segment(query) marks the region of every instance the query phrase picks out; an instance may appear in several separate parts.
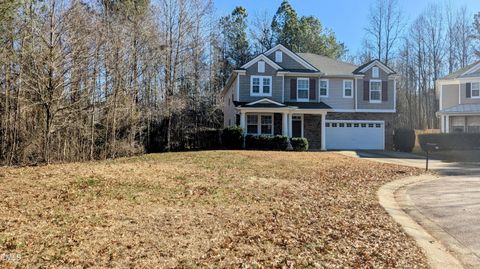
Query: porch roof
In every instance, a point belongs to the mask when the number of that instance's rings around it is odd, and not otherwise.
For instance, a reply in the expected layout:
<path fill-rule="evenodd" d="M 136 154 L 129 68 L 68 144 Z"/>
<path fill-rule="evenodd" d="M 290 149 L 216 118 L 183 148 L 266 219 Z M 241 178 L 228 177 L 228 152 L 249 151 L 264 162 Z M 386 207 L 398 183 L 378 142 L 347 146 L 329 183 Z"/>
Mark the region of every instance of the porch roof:
<path fill-rule="evenodd" d="M 466 114 L 479 114 L 480 116 L 480 104 L 461 104 L 459 105 L 453 106 L 439 111 L 438 114 L 442 115 L 461 114 L 459 115 Z"/>
<path fill-rule="evenodd" d="M 280 108 L 303 109 L 332 109 L 331 107 L 323 102 L 289 102 L 281 103 L 259 102 L 255 103 L 243 102 L 234 101 L 234 105 L 238 108 Z"/>

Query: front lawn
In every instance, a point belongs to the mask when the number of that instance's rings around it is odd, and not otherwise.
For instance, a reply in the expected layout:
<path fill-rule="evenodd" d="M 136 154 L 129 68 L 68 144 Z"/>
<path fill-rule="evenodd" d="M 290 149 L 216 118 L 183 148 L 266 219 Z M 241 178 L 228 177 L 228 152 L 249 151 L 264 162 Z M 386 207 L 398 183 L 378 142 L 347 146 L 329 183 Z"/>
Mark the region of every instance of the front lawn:
<path fill-rule="evenodd" d="M 296 268 L 323 267 L 356 267 L 367 268 L 402 267 L 427 267 L 426 259 L 421 251 L 381 207 L 377 201 L 376 192 L 380 185 L 395 178 L 422 173 L 416 169 L 355 159 L 332 153 L 311 153 L 235 151 L 201 152 L 157 154 L 107 161 L 20 168 L 0 168 L 0 267 L 7 265 L 26 267 L 130 267 L 141 268 L 241 267 L 249 268 L 286 266 Z"/>

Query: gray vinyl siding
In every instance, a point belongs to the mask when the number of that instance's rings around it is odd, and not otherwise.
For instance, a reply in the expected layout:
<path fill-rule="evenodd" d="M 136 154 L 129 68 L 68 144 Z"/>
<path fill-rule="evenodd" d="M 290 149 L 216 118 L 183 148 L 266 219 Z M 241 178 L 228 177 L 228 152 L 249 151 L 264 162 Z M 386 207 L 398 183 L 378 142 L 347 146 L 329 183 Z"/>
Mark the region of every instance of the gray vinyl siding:
<path fill-rule="evenodd" d="M 320 101 L 325 103 L 334 109 L 354 109 L 354 98 L 343 98 L 343 80 L 345 79 L 333 78 L 330 79 L 326 78 L 321 79 L 328 79 L 329 88 L 328 93 L 328 97 L 320 97 Z M 355 82 L 352 77 L 353 89 L 353 96 L 355 92 Z"/>
<path fill-rule="evenodd" d="M 379 68 L 379 78 L 372 78 L 372 67 L 370 69 L 366 71 L 363 79 L 358 79 L 357 83 L 358 87 L 358 92 L 357 90 L 358 95 L 356 96 L 357 100 L 358 109 L 395 109 L 394 104 L 395 93 L 394 88 L 394 80 L 388 80 L 388 75 L 383 69 Z M 388 81 L 388 100 L 380 103 L 371 103 L 368 101 L 364 101 L 364 81 L 372 79 L 376 79 L 384 81 Z"/>
<path fill-rule="evenodd" d="M 305 67 L 289 56 L 285 53 L 283 53 L 283 57 L 282 62 L 278 63 L 276 62 L 279 65 L 283 68 L 286 69 L 306 69 Z M 275 53 L 277 52 L 275 51 L 268 56 L 268 58 L 275 62 Z"/>
<path fill-rule="evenodd" d="M 239 99 L 240 102 L 250 102 L 264 98 L 268 98 L 278 102 L 282 102 L 282 77 L 276 75 L 276 70 L 267 63 L 265 63 L 265 73 L 258 73 L 258 63 L 255 63 L 246 70 L 246 74 L 240 76 L 240 80 Z M 272 76 L 272 96 L 250 96 L 250 86 L 251 76 L 257 76 L 255 75 L 262 76 Z"/>
<path fill-rule="evenodd" d="M 459 104 L 459 93 L 458 88 L 459 88 L 458 84 L 452 84 L 448 85 L 442 85 L 441 87 L 442 92 L 441 93 L 442 110 Z"/>
<path fill-rule="evenodd" d="M 480 98 L 467 98 L 466 95 L 466 83 L 461 83 L 460 86 L 460 92 L 461 104 L 479 104 L 480 102 Z M 457 93 L 458 91 L 458 85 L 459 84 L 455 85 L 457 88 Z M 458 93 L 457 95 L 457 105 L 458 103 Z M 446 108 L 445 106 L 444 108 Z"/>
<path fill-rule="evenodd" d="M 233 102 L 235 99 L 237 84 L 238 76 L 227 91 L 223 98 L 224 104 L 224 126 L 230 126 L 235 125 L 236 121 L 236 111 Z"/>
<path fill-rule="evenodd" d="M 294 102 L 298 100 L 292 100 L 291 98 L 290 91 L 290 87 L 291 79 L 305 78 L 309 78 L 307 77 L 289 77 L 285 76 L 284 78 L 285 96 L 285 100 L 286 102 L 290 101 Z M 316 88 L 316 100 L 309 100 L 309 102 L 318 102 L 319 92 L 319 83 L 317 77 Z"/>

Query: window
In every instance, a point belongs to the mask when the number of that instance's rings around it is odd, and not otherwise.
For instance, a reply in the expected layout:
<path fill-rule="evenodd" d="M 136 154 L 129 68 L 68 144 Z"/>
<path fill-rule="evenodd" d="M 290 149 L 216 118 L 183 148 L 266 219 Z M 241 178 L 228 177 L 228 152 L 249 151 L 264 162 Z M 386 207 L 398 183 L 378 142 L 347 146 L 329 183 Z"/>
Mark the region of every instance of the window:
<path fill-rule="evenodd" d="M 273 120 L 271 115 L 261 115 L 261 134 L 268 134 L 273 135 Z"/>
<path fill-rule="evenodd" d="M 258 116 L 256 115 L 247 115 L 247 134 L 257 134 L 258 130 Z"/>
<path fill-rule="evenodd" d="M 361 128 L 366 128 L 367 126 L 367 124 L 366 123 L 362 123 L 361 126 Z"/>
<path fill-rule="evenodd" d="M 251 79 L 251 93 L 250 91 L 251 96 L 271 96 L 271 91 L 272 81 L 271 77 L 261 76 L 252 76 Z"/>
<path fill-rule="evenodd" d="M 276 51 L 275 54 L 275 61 L 279 63 L 281 63 L 283 60 L 283 55 L 282 51 Z"/>
<path fill-rule="evenodd" d="M 379 76 L 379 68 L 377 67 L 373 67 L 372 70 L 372 77 L 374 78 L 378 78 Z"/>
<path fill-rule="evenodd" d="M 326 123 L 325 126 L 326 127 L 330 127 L 330 123 Z"/>
<path fill-rule="evenodd" d="M 480 126 L 468 126 L 467 128 L 467 132 L 470 133 L 480 133 Z"/>
<path fill-rule="evenodd" d="M 370 102 L 373 103 L 377 103 L 381 102 L 381 96 L 382 86 L 382 82 L 379 80 L 371 80 L 370 83 Z"/>
<path fill-rule="evenodd" d="M 480 98 L 480 82 L 475 82 L 477 83 L 471 83 L 471 94 L 472 98 Z"/>
<path fill-rule="evenodd" d="M 328 97 L 328 80 L 320 80 L 320 96 L 323 97 Z"/>
<path fill-rule="evenodd" d="M 255 135 L 260 134 L 269 135 L 273 135 L 273 115 L 265 115 L 256 114 L 252 115 L 247 115 L 247 134 L 253 134 Z"/>
<path fill-rule="evenodd" d="M 381 128 L 381 124 L 376 124 L 375 127 L 377 128 Z"/>
<path fill-rule="evenodd" d="M 358 123 L 354 123 L 354 128 L 358 128 L 359 126 L 359 124 Z"/>
<path fill-rule="evenodd" d="M 368 124 L 369 129 L 370 128 L 374 128 L 374 124 L 373 123 L 369 123 L 371 124 Z"/>
<path fill-rule="evenodd" d="M 260 73 L 264 73 L 265 71 L 265 62 L 261 61 L 259 61 L 258 64 L 258 72 Z"/>
<path fill-rule="evenodd" d="M 464 131 L 464 126 L 452 126 L 453 132 L 454 133 L 463 133 Z"/>
<path fill-rule="evenodd" d="M 343 97 L 346 98 L 352 98 L 353 96 L 353 81 L 351 80 L 344 80 L 343 83 Z"/>
<path fill-rule="evenodd" d="M 345 127 L 345 124 L 344 123 L 339 123 L 339 127 L 343 127 L 341 128 Z"/>
<path fill-rule="evenodd" d="M 352 124 L 351 123 L 347 123 L 346 126 L 346 127 L 350 127 L 348 128 L 352 127 Z"/>
<path fill-rule="evenodd" d="M 297 100 L 302 101 L 308 101 L 309 95 L 309 79 L 303 78 L 298 78 L 297 81 Z"/>

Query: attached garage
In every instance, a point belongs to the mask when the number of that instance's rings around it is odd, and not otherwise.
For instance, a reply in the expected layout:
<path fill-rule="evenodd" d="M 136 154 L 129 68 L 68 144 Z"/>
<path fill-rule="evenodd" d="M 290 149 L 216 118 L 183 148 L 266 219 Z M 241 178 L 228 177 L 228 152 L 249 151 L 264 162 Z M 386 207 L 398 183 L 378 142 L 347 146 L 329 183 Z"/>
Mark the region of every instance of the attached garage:
<path fill-rule="evenodd" d="M 328 120 L 325 122 L 326 132 L 326 146 L 327 150 L 385 150 L 385 121 L 351 120 Z"/>

